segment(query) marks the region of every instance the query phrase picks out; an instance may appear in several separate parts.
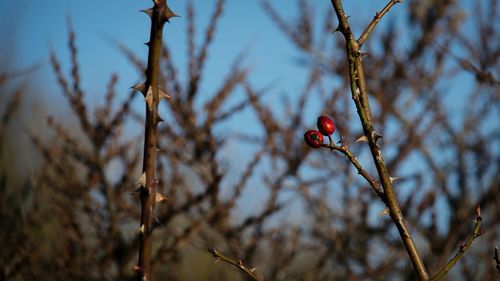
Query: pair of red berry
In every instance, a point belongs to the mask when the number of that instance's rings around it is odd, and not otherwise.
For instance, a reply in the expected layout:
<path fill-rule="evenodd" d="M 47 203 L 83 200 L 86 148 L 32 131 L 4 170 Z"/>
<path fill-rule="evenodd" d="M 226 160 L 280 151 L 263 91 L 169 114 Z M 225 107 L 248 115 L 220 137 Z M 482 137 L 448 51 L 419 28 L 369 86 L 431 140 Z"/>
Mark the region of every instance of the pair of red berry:
<path fill-rule="evenodd" d="M 335 127 L 333 122 L 328 116 L 323 115 L 317 118 L 317 124 L 318 130 L 308 130 L 304 135 L 304 140 L 310 147 L 314 148 L 318 148 L 322 145 L 324 140 L 323 136 L 330 136 L 335 131 Z"/>

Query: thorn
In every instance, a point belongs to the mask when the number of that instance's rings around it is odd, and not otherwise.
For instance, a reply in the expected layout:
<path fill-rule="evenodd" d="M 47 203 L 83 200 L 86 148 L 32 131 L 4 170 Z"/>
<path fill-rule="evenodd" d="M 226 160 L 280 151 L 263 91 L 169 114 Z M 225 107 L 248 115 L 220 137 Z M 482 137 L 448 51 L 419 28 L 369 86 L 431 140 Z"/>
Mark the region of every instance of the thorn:
<path fill-rule="evenodd" d="M 217 258 L 214 263 L 215 264 L 216 264 L 222 259 L 218 258 Z"/>
<path fill-rule="evenodd" d="M 389 211 L 388 207 L 386 207 L 381 211 L 379 212 L 378 216 L 381 217 L 387 215 L 391 214 L 390 213 L 390 209 Z"/>
<path fill-rule="evenodd" d="M 243 268 L 244 268 L 244 266 L 242 260 L 238 260 L 238 264 L 237 262 L 238 267 Z"/>
<path fill-rule="evenodd" d="M 340 140 L 336 143 L 339 144 L 343 144 L 345 140 L 345 138 L 343 134 L 340 135 Z"/>
<path fill-rule="evenodd" d="M 165 90 L 160 87 L 158 88 L 159 92 L 159 98 L 160 100 L 164 99 L 171 98 L 171 96 L 167 94 Z"/>
<path fill-rule="evenodd" d="M 172 11 L 168 6 L 167 4 L 166 6 L 164 6 L 161 12 L 162 12 L 162 20 L 165 22 L 169 22 L 170 18 L 175 17 L 180 17 Z"/>
<path fill-rule="evenodd" d="M 389 177 L 391 183 L 392 183 L 397 180 L 399 180 L 399 177 Z"/>
<path fill-rule="evenodd" d="M 155 200 L 157 203 L 165 201 L 168 201 L 169 199 L 168 197 L 164 195 L 159 192 L 156 192 L 155 199 Z"/>
<path fill-rule="evenodd" d="M 152 88 L 150 86 L 148 92 L 146 92 L 146 87 L 144 83 L 138 83 L 134 85 L 129 88 L 136 90 L 140 92 L 146 97 L 149 92 L 152 92 Z M 165 89 L 161 87 L 158 87 L 159 93 L 159 98 L 160 100 L 163 99 L 171 98 L 171 96 L 167 94 Z M 149 43 L 144 43 L 147 44 Z"/>
<path fill-rule="evenodd" d="M 149 47 L 150 47 L 150 42 L 148 41 L 149 42 L 146 42 L 143 44 Z"/>
<path fill-rule="evenodd" d="M 164 120 L 158 113 L 157 115 L 157 119 L 156 124 L 161 123 L 159 122 L 164 122 Z"/>
<path fill-rule="evenodd" d="M 375 144 L 377 144 L 377 141 L 381 138 L 383 138 L 383 136 L 374 131 L 372 131 L 372 137 L 374 141 Z"/>
<path fill-rule="evenodd" d="M 145 100 L 147 104 L 149 110 L 152 111 L 153 109 L 153 94 L 152 87 L 150 86 L 147 91 L 146 95 L 145 96 Z"/>
<path fill-rule="evenodd" d="M 368 139 L 366 135 L 364 135 L 360 137 L 355 141 L 355 143 L 362 142 L 368 142 Z"/>
<path fill-rule="evenodd" d="M 134 271 L 137 272 L 142 272 L 141 266 L 140 268 L 138 265 L 134 265 L 133 268 Z"/>
<path fill-rule="evenodd" d="M 251 267 L 250 272 L 254 273 L 257 268 L 255 267 L 253 268 L 252 269 Z"/>
<path fill-rule="evenodd" d="M 145 95 L 145 100 L 148 105 L 148 107 L 151 111 L 152 110 L 153 102 L 153 91 L 151 85 L 148 89 L 147 93 Z M 158 88 L 159 100 L 170 98 L 170 97 L 165 91 L 165 90 L 159 87 Z M 144 95 L 144 92 L 143 93 Z"/>
<path fill-rule="evenodd" d="M 144 83 L 137 83 L 130 87 L 130 88 L 140 92 L 145 96 L 145 91 L 146 87 Z"/>
<path fill-rule="evenodd" d="M 144 234 L 145 228 L 144 224 L 142 224 L 139 230 L 140 233 L 143 234 Z"/>
<path fill-rule="evenodd" d="M 143 173 L 140 177 L 136 183 L 136 186 L 140 187 L 135 191 L 137 191 L 142 187 L 146 187 L 146 175 L 144 171 Z"/>
<path fill-rule="evenodd" d="M 336 26 L 338 27 L 334 29 L 331 33 L 333 34 L 337 32 L 340 32 L 341 30 L 340 24 L 339 26 Z"/>
<path fill-rule="evenodd" d="M 150 9 L 141 10 L 141 12 L 143 12 L 147 14 L 151 19 L 153 15 L 153 8 L 148 8 Z"/>

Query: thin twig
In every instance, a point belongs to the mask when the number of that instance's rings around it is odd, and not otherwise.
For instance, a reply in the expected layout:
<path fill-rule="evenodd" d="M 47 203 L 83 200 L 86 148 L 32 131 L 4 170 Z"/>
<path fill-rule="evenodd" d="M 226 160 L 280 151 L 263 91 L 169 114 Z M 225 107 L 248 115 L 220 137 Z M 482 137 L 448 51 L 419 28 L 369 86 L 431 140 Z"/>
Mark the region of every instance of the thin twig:
<path fill-rule="evenodd" d="M 455 265 L 461 258 L 469 247 L 470 247 L 474 240 L 485 233 L 484 230 L 480 229 L 482 222 L 482 217 L 480 211 L 480 206 L 477 206 L 476 211 L 476 219 L 475 226 L 472 233 L 468 239 L 465 244 L 460 244 L 458 251 L 448 262 L 430 281 L 438 281 L 443 279 L 446 275 Z M 497 268 L 500 269 L 498 265 Z"/>
<path fill-rule="evenodd" d="M 327 148 L 331 150 L 335 150 L 340 152 L 346 156 L 353 165 L 354 165 L 358 172 L 358 174 L 362 175 L 374 190 L 377 194 L 379 197 L 383 198 L 384 196 L 384 192 L 379 183 L 371 176 L 368 173 L 361 165 L 357 159 L 357 157 L 351 152 L 347 146 L 343 144 L 340 146 L 336 145 L 332 142 L 329 144 L 323 144 L 323 147 Z"/>
<path fill-rule="evenodd" d="M 242 271 L 248 276 L 254 280 L 259 281 L 263 281 L 265 280 L 259 277 L 258 277 L 254 270 L 257 268 L 249 268 L 240 260 L 237 261 L 225 256 L 214 249 L 208 249 L 209 253 L 212 254 L 213 257 L 217 258 L 216 262 L 220 260 L 240 269 Z"/>
<path fill-rule="evenodd" d="M 357 41 L 360 47 L 364 44 L 368 37 L 371 33 L 375 27 L 385 14 L 396 4 L 402 2 L 402 0 L 390 0 L 383 9 L 376 13 L 373 19 L 366 28 L 361 35 Z"/>

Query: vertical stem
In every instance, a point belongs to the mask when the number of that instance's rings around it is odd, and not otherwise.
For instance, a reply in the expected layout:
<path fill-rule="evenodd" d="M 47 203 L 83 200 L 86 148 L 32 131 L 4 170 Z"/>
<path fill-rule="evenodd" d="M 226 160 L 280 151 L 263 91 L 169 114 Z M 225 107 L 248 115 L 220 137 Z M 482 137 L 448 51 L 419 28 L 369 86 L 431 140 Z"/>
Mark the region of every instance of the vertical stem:
<path fill-rule="evenodd" d="M 364 134 L 367 138 L 370 149 L 379 177 L 384 193 L 382 199 L 388 207 L 392 219 L 398 230 L 407 252 L 420 280 L 428 280 L 429 277 L 425 267 L 419 255 L 411 235 L 407 227 L 393 188 L 391 179 L 384 161 L 381 151 L 376 142 L 379 137 L 373 128 L 371 117 L 371 111 L 369 105 L 365 79 L 361 56 L 360 46 L 353 36 L 340 0 L 331 0 L 333 6 L 339 21 L 339 26 L 338 30 L 342 33 L 346 41 L 346 49 L 349 65 L 349 72 L 351 91 L 363 129 Z"/>
<path fill-rule="evenodd" d="M 141 218 L 139 236 L 139 253 L 138 264 L 136 268 L 137 274 L 137 280 L 144 281 L 151 280 L 152 233 L 152 228 L 154 216 L 155 201 L 157 180 L 155 178 L 155 171 L 157 151 L 157 126 L 160 119 L 158 115 L 159 93 L 158 87 L 159 77 L 159 72 L 160 52 L 162 45 L 162 33 L 164 24 L 171 17 L 176 16 L 167 6 L 166 0 L 154 0 L 154 7 L 144 11 L 151 17 L 151 30 L 149 44 L 148 63 L 146 71 L 146 81 L 144 84 L 143 94 L 145 95 L 146 105 L 145 135 L 144 146 L 143 171 L 146 179 L 140 189 L 141 213 Z"/>

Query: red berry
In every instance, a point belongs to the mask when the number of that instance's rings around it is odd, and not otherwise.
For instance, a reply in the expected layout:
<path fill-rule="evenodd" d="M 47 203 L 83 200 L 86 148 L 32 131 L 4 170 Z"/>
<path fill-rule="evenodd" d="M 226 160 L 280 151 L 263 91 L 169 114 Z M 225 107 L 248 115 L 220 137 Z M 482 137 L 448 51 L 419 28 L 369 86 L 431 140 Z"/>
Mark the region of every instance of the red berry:
<path fill-rule="evenodd" d="M 319 131 L 315 130 L 308 130 L 304 135 L 304 139 L 305 141 L 310 147 L 315 148 L 320 148 L 323 143 L 323 136 Z"/>
<path fill-rule="evenodd" d="M 335 130 L 335 126 L 332 120 L 328 117 L 324 115 L 321 116 L 317 118 L 317 125 L 319 132 L 321 132 L 322 135 L 328 136 L 332 134 Z"/>

